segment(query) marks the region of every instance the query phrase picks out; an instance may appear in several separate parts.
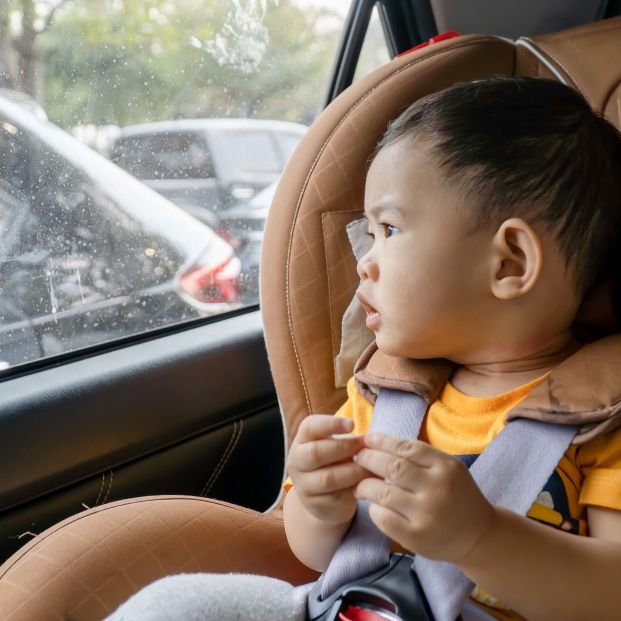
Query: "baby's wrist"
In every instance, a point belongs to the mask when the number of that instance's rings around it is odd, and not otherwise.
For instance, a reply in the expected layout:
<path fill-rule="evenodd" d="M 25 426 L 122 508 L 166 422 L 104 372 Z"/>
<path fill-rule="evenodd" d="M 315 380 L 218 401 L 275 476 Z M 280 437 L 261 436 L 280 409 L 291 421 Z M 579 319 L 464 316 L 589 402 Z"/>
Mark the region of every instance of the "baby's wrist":
<path fill-rule="evenodd" d="M 476 571 L 479 567 L 486 566 L 495 559 L 497 560 L 497 551 L 495 548 L 495 542 L 499 533 L 507 528 L 507 514 L 512 515 L 511 512 L 496 506 L 490 505 L 490 511 L 479 533 L 459 561 L 454 561 L 454 564 L 458 566 L 466 573 L 470 571 Z"/>
<path fill-rule="evenodd" d="M 350 517 L 342 513 L 336 514 L 332 511 L 328 511 L 315 507 L 311 497 L 307 497 L 294 487 L 289 493 L 296 493 L 298 501 L 311 518 L 336 531 L 340 529 L 347 529 L 352 521 L 355 509 Z"/>

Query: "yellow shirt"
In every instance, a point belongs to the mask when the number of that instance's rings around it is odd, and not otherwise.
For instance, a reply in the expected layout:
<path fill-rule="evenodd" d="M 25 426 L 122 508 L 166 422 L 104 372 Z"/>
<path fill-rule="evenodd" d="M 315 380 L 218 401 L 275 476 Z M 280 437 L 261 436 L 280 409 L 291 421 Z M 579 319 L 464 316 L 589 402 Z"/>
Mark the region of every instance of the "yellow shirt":
<path fill-rule="evenodd" d="M 621 511 L 621 430 L 598 438 L 581 446 L 570 446 L 550 480 L 529 514 L 536 519 L 579 534 L 587 534 L 586 505 L 594 505 Z M 470 397 L 460 392 L 449 383 L 445 385 L 437 400 L 431 405 L 423 423 L 419 438 L 450 454 L 462 456 L 468 465 L 502 430 L 506 413 L 517 405 L 544 378 L 540 378 L 504 394 L 490 397 Z M 347 385 L 348 399 L 335 414 L 354 421 L 354 434 L 366 434 L 369 429 L 374 406 L 357 392 L 353 377 Z M 561 481 L 562 487 L 552 484 Z"/>
<path fill-rule="evenodd" d="M 580 446 L 570 446 L 530 510 L 527 516 L 562 530 L 581 535 L 587 535 L 586 504 L 621 510 L 621 431 L 617 431 Z M 469 466 L 505 425 L 504 419 L 507 412 L 514 407 L 541 381 L 543 377 L 506 393 L 490 397 L 473 397 L 465 395 L 447 383 L 435 402 L 431 405 L 422 425 L 418 438 L 452 455 L 457 455 Z M 357 392 L 353 377 L 347 385 L 348 399 L 335 415 L 353 420 L 355 434 L 366 434 L 369 430 L 374 406 Z M 501 620 L 520 620 L 521 616 L 507 609 L 489 595 L 476 588 L 472 596 L 485 606 L 486 611 Z"/>

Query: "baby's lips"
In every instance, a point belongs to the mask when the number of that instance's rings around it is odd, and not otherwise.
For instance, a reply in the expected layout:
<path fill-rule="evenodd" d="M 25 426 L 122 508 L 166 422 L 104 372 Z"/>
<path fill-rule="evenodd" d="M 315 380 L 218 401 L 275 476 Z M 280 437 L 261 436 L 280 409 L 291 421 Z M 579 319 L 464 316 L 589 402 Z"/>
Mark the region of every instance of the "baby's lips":
<path fill-rule="evenodd" d="M 360 291 L 356 291 L 356 296 L 360 302 L 364 309 L 367 314 L 371 314 L 379 312 L 378 311 L 370 305 L 366 299 Z"/>

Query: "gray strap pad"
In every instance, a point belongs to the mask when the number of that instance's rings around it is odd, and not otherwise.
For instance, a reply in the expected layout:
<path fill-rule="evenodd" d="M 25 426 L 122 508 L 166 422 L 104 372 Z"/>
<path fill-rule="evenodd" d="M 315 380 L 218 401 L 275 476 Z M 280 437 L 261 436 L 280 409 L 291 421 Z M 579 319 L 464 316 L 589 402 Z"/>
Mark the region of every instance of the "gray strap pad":
<path fill-rule="evenodd" d="M 470 468 L 470 472 L 484 495 L 492 503 L 525 516 L 570 444 L 579 428 L 571 425 L 557 425 L 526 419 L 516 419 L 506 426 L 496 438 L 485 449 Z M 344 584 L 386 565 L 390 554 L 390 540 L 376 528 L 368 516 L 368 503 L 361 502 L 351 527 L 322 579 L 322 597 L 327 597 Z M 474 584 L 454 565 L 417 556 L 414 565 L 436 621 L 454 621 L 464 606 Z M 427 409 L 427 403 L 420 395 L 382 388 L 376 401 L 371 430 L 402 438 L 412 439 L 417 437 Z"/>
<path fill-rule="evenodd" d="M 485 449 L 470 468 L 470 472 L 483 493 L 490 502 L 522 515 L 526 514 L 547 482 L 578 430 L 576 426 L 564 426 L 523 419 L 516 419 L 506 426 L 496 438 Z M 416 556 L 414 566 L 436 621 L 454 621 L 464 605 L 473 587 L 473 583 L 454 565 Z"/>

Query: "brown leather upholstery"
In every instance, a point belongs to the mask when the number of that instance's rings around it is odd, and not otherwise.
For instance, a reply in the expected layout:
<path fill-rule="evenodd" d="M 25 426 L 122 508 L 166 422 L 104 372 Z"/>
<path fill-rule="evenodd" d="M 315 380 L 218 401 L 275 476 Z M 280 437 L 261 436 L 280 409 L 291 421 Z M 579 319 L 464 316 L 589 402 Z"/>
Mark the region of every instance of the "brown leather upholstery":
<path fill-rule="evenodd" d="M 398 58 L 365 77 L 334 101 L 318 118 L 295 153 L 282 178 L 267 225 L 262 266 L 262 304 L 269 356 L 291 439 L 302 418 L 311 412 L 333 412 L 344 398 L 342 390 L 335 388 L 333 362 L 340 339 L 340 318 L 356 286 L 355 264 L 345 237 L 344 225 L 361 214 L 366 162 L 389 120 L 419 97 L 455 83 L 502 74 L 542 75 L 569 81 L 584 92 L 594 106 L 619 123 L 619 63 L 621 40 L 621 18 L 522 43 L 516 48 L 511 42 L 493 37 L 471 36 L 445 41 Z M 219 502 L 189 497 L 154 497 L 114 503 L 80 513 L 38 536 L 0 567 L 0 618 L 7 621 L 98 620 L 141 586 L 163 575 L 185 571 L 238 571 L 259 572 L 297 582 L 312 580 L 315 574 L 299 565 L 285 544 L 283 525 L 278 513 L 263 515 Z"/>
<path fill-rule="evenodd" d="M 52 620 L 99 621 L 141 587 L 164 575 L 187 572 L 242 572 L 268 575 L 299 584 L 316 579 L 317 574 L 300 564 L 289 550 L 279 514 L 262 514 L 222 502 L 186 496 L 156 496 L 116 502 L 78 514 L 47 530 L 17 552 L 0 569 L 0 618 L 4 621 L 43 621 Z"/>
<path fill-rule="evenodd" d="M 621 130 L 621 35 L 621 16 L 600 22 L 533 39 L 525 38 L 518 40 L 516 50 L 516 75 L 540 75 L 544 77 L 553 77 L 575 88 L 583 94 L 595 110 L 601 113 Z"/>

